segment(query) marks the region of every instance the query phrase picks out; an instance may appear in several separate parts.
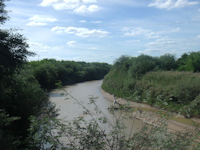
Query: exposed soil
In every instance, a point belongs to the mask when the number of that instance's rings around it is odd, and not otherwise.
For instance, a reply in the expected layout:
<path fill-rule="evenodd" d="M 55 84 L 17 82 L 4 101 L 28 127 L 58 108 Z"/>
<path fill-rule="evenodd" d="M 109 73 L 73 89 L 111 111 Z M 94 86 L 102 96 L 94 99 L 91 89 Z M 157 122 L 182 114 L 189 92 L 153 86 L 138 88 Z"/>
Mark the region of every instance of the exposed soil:
<path fill-rule="evenodd" d="M 130 107 L 132 107 L 136 108 L 136 111 L 133 112 L 133 114 L 136 118 L 141 120 L 146 123 L 153 125 L 157 125 L 156 123 L 160 120 L 161 116 L 157 113 L 160 112 L 167 113 L 167 112 L 161 109 L 154 108 L 147 104 L 140 103 L 129 101 L 128 101 L 125 99 L 121 98 L 117 98 L 116 101 L 122 105 L 129 104 Z M 194 123 L 192 122 L 199 123 L 200 125 L 200 120 L 196 118 L 188 119 L 183 116 L 179 115 L 171 114 L 173 115 L 172 119 L 167 120 L 168 126 L 169 131 L 173 132 L 175 131 L 184 132 L 189 130 L 193 130 L 196 128 L 190 124 Z M 101 90 L 101 91 L 105 98 L 106 98 L 111 101 L 113 101 L 113 95 L 106 92 L 102 89 Z"/>

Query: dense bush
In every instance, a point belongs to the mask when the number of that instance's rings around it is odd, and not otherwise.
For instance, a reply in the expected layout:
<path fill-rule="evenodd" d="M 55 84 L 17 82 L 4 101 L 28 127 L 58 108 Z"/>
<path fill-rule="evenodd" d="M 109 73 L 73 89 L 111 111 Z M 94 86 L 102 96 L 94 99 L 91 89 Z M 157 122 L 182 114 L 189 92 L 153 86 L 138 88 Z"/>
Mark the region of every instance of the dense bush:
<path fill-rule="evenodd" d="M 23 139 L 28 135 L 27 129 L 29 128 L 30 124 L 29 117 L 32 115 L 36 115 L 40 114 L 42 106 L 48 101 L 46 95 L 40 87 L 40 86 L 33 76 L 27 70 L 21 70 L 20 73 L 15 73 L 11 78 L 10 76 L 10 80 L 5 82 L 1 82 L 1 86 L 2 90 L 0 92 L 0 99 L 1 104 L 0 109 L 4 109 L 11 116 L 15 116 L 20 118 L 20 119 L 14 122 L 11 131 L 13 131 L 14 136 L 19 137 Z"/>

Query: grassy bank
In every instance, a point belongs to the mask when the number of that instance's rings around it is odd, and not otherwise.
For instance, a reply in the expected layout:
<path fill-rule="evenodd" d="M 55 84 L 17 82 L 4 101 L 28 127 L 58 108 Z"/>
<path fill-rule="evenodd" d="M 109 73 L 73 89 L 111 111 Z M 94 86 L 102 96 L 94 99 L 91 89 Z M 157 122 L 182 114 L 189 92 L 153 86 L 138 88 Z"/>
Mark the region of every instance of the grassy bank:
<path fill-rule="evenodd" d="M 187 117 L 200 117 L 199 100 L 200 102 L 200 73 L 189 72 L 181 71 L 175 71 L 157 70 L 153 67 L 139 75 L 133 77 L 133 74 L 137 74 L 137 71 L 133 73 L 133 68 L 137 65 L 142 63 L 138 59 L 136 62 L 134 57 L 134 63 L 132 58 L 129 57 L 124 61 L 119 64 L 115 64 L 111 70 L 106 76 L 102 85 L 102 87 L 105 91 L 127 99 L 131 101 L 146 103 L 152 106 L 162 108 L 169 111 L 174 112 L 179 112 Z M 148 60 L 146 66 L 144 61 L 142 61 L 143 65 L 148 67 Z M 155 66 L 158 68 L 160 66 Z"/>

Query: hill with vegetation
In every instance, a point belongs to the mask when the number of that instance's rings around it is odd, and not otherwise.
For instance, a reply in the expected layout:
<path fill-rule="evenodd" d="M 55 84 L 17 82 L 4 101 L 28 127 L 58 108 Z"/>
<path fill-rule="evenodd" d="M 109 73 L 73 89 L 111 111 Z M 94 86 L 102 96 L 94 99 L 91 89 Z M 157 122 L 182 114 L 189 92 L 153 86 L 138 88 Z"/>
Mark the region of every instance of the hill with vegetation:
<path fill-rule="evenodd" d="M 177 60 L 174 55 L 168 54 L 158 57 L 154 57 L 146 55 L 141 55 L 137 57 L 122 56 L 116 60 L 111 70 L 106 76 L 102 85 L 102 87 L 105 91 L 127 99 L 131 101 L 146 103 L 151 105 L 157 107 L 168 110 L 174 112 L 180 112 L 187 117 L 200 117 L 199 100 L 200 102 L 200 52 L 192 52 L 188 53 L 185 53 Z"/>

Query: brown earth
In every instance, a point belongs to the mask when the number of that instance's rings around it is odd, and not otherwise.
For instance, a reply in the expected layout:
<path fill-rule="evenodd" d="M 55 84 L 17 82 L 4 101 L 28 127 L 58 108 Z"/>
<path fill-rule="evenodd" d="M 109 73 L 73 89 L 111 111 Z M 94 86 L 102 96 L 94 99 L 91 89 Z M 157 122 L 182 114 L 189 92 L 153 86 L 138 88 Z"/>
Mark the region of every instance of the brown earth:
<path fill-rule="evenodd" d="M 128 101 L 125 99 L 121 98 L 117 98 L 116 101 L 122 105 L 129 104 L 130 107 L 132 107 L 136 108 L 136 111 L 133 112 L 133 114 L 136 118 L 141 120 L 146 123 L 153 125 L 157 125 L 157 121 L 158 123 L 159 121 L 161 117 L 162 116 L 158 115 L 158 112 L 169 113 L 165 111 L 164 110 L 155 108 L 150 106 L 151 105 L 146 104 L 129 101 Z M 172 114 L 173 116 L 173 118 L 168 120 L 167 121 L 169 131 L 175 132 L 174 131 L 184 132 L 189 130 L 193 130 L 197 127 L 192 126 L 191 124 L 194 122 L 200 124 L 200 120 L 196 118 L 189 119 L 184 117 L 184 116 Z M 102 88 L 101 91 L 105 98 L 111 101 L 113 101 L 113 95 L 104 91 Z M 149 119 L 150 118 L 152 119 Z"/>

